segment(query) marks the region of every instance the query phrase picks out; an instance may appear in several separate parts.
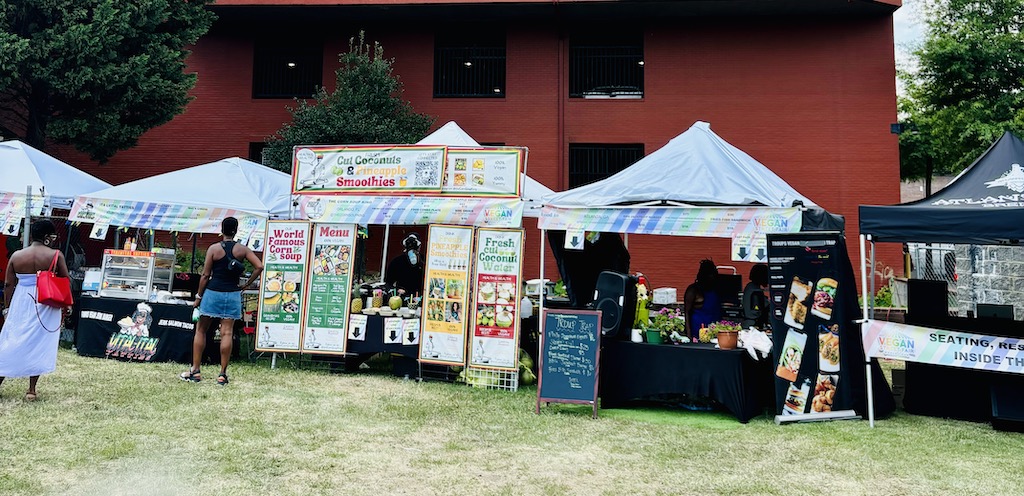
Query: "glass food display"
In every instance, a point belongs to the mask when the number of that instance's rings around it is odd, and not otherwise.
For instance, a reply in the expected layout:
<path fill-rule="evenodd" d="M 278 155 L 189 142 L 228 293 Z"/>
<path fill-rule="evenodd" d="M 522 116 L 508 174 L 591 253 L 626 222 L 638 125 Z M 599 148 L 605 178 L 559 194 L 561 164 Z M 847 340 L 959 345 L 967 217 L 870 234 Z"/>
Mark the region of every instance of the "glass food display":
<path fill-rule="evenodd" d="M 143 300 L 148 299 L 154 287 L 158 290 L 170 290 L 174 269 L 174 251 L 156 248 L 152 251 L 105 250 L 102 262 L 99 296 Z"/>

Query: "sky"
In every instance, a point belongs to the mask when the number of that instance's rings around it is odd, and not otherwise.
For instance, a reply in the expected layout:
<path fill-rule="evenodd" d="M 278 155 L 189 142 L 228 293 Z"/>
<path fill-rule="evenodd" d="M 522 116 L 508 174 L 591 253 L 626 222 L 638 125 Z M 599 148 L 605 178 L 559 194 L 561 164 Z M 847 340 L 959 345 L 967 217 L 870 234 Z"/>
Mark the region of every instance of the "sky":
<path fill-rule="evenodd" d="M 924 35 L 924 26 L 919 8 L 924 0 L 903 0 L 903 5 L 893 15 L 896 66 L 899 70 L 909 68 L 911 59 L 910 53 L 915 45 L 920 44 Z M 902 85 L 897 78 L 897 94 L 903 95 Z"/>

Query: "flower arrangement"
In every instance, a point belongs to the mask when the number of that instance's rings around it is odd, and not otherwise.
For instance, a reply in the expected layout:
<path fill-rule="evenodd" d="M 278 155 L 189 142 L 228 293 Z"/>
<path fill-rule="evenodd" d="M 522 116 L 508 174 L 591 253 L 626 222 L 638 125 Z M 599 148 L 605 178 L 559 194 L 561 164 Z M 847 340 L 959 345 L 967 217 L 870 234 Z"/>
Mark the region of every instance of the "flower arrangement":
<path fill-rule="evenodd" d="M 710 326 L 701 329 L 700 341 L 706 343 L 716 338 L 720 332 L 730 331 L 737 332 L 742 330 L 742 325 L 736 322 L 723 320 L 710 324 Z"/>
<path fill-rule="evenodd" d="M 685 318 L 681 309 L 674 309 L 666 307 L 657 312 L 651 317 L 650 322 L 646 329 L 658 330 L 662 337 L 663 341 L 677 343 L 690 341 L 686 338 L 685 325 Z"/>

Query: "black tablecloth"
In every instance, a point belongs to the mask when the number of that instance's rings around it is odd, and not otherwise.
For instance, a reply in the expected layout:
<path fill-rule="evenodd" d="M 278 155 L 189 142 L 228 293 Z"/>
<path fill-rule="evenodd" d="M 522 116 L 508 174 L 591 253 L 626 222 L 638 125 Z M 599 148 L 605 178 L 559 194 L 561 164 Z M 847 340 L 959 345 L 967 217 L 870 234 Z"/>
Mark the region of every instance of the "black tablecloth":
<path fill-rule="evenodd" d="M 770 405 L 773 388 L 771 367 L 766 358 L 756 362 L 745 349 L 731 350 L 720 350 L 709 344 L 659 345 L 621 341 L 609 341 L 604 344 L 600 358 L 600 372 L 599 393 L 602 408 L 615 408 L 630 400 L 636 400 L 664 394 L 684 394 L 709 397 L 724 405 L 743 423 L 764 413 L 766 407 Z"/>
<path fill-rule="evenodd" d="M 176 305 L 151 302 L 146 303 L 152 310 L 152 319 L 148 327 L 148 336 L 138 336 L 122 333 L 117 321 L 132 317 L 140 301 L 111 298 L 81 297 L 76 303 L 74 312 L 77 318 L 75 344 L 79 354 L 85 356 L 117 358 L 135 361 L 173 361 L 183 363 L 191 363 L 195 324 L 191 320 L 193 307 L 189 305 Z M 216 326 L 220 324 L 215 319 L 207 333 L 207 342 L 204 363 L 219 363 L 219 341 L 214 340 Z M 233 355 L 238 356 L 239 322 L 236 321 L 236 330 L 233 334 L 234 340 Z"/>

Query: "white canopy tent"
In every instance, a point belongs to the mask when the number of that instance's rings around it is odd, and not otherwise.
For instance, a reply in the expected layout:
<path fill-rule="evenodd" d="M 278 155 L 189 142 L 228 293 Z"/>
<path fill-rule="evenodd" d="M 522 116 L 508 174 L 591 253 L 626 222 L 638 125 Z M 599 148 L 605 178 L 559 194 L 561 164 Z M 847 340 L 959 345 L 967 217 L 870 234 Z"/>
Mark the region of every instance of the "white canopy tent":
<path fill-rule="evenodd" d="M 290 175 L 244 159 L 233 157 L 138 180 L 76 197 L 70 220 L 127 227 L 183 232 L 216 233 L 220 231 L 220 223 L 225 217 L 234 216 L 240 220 L 239 235 L 261 233 L 267 218 L 288 218 L 291 202 L 291 179 Z"/>
<path fill-rule="evenodd" d="M 34 198 L 42 197 L 46 207 L 55 208 L 70 208 L 75 196 L 110 187 L 110 184 L 103 181 L 20 141 L 0 142 L 0 198 L 14 199 L 16 195 L 22 200 L 30 187 Z M 0 202 L 0 221 L 5 216 L 4 203 Z M 41 204 L 36 207 L 45 207 Z"/>

